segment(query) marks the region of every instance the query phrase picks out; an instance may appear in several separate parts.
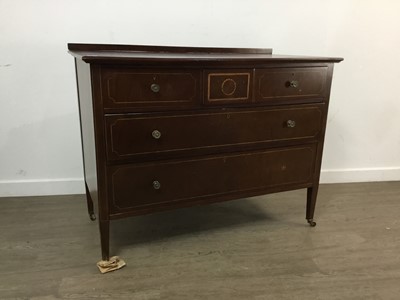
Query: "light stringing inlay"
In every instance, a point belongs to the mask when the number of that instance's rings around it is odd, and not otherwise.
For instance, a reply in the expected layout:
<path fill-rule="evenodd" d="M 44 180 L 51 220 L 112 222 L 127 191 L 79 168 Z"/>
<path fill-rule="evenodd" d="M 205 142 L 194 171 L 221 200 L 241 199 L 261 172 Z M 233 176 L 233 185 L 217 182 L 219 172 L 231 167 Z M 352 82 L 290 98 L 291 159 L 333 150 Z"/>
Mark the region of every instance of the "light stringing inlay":
<path fill-rule="evenodd" d="M 229 78 L 228 78 L 224 80 L 221 86 L 221 90 L 224 95 L 229 96 L 233 95 L 235 93 L 237 85 L 235 81 L 233 79 Z"/>

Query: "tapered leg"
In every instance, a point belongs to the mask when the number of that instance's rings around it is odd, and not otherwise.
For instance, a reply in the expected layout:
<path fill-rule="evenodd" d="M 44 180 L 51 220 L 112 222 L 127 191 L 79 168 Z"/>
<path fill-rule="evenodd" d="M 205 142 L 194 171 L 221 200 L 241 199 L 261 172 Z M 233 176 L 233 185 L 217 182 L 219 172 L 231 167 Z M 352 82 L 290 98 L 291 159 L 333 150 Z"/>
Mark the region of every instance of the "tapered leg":
<path fill-rule="evenodd" d="M 109 260 L 109 242 L 110 222 L 109 220 L 105 221 L 100 221 L 102 220 L 99 221 L 100 233 L 101 247 L 102 255 L 102 259 L 105 260 Z"/>
<path fill-rule="evenodd" d="M 94 207 L 92 198 L 91 198 L 89 190 L 86 183 L 85 182 L 86 195 L 88 211 L 89 216 L 92 221 L 96 220 L 96 216 L 94 212 Z"/>
<path fill-rule="evenodd" d="M 316 226 L 316 222 L 314 220 L 313 221 L 316 202 L 318 191 L 318 185 L 317 185 L 307 189 L 307 198 L 306 217 L 307 221 L 312 227 Z"/>

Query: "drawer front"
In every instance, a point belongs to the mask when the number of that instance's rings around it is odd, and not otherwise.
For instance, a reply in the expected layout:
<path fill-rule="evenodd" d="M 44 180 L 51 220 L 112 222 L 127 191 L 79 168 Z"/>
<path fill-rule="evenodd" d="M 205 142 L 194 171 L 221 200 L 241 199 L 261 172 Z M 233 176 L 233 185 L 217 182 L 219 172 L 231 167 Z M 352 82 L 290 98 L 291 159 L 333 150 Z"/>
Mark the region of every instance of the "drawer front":
<path fill-rule="evenodd" d="M 252 70 L 214 70 L 212 71 L 206 71 L 204 74 L 204 79 L 206 91 L 205 92 L 205 104 L 211 104 L 242 103 L 251 102 L 252 86 Z"/>
<path fill-rule="evenodd" d="M 296 108 L 249 110 L 237 110 L 228 112 L 210 113 L 198 113 L 177 115 L 149 116 L 106 116 L 107 136 L 107 155 L 109 160 L 125 159 L 139 155 L 152 154 L 158 155 L 165 153 L 179 153 L 199 149 L 214 151 L 219 147 L 230 148 L 235 145 L 242 146 L 275 142 L 287 140 L 295 140 L 316 138 L 322 127 L 322 107 L 316 106 L 305 106 Z"/>
<path fill-rule="evenodd" d="M 284 100 L 294 100 L 315 99 L 317 98 L 321 100 L 326 96 L 327 90 L 327 79 L 328 67 L 311 67 L 307 68 L 282 68 L 260 69 L 256 70 L 256 101 L 263 101 L 278 102 Z"/>
<path fill-rule="evenodd" d="M 167 108 L 173 109 L 177 107 L 188 107 L 193 106 L 200 101 L 200 71 L 182 70 L 143 70 L 135 69 L 103 68 L 102 73 L 102 91 L 104 107 L 109 108 Z"/>
<path fill-rule="evenodd" d="M 110 196 L 111 205 L 114 211 L 178 201 L 187 201 L 210 197 L 216 197 L 229 194 L 262 190 L 272 187 L 294 184 L 312 183 L 315 151 L 315 146 L 302 147 L 226 155 L 195 159 L 144 164 L 119 166 L 111 166 L 108 171 L 109 176 Z"/>

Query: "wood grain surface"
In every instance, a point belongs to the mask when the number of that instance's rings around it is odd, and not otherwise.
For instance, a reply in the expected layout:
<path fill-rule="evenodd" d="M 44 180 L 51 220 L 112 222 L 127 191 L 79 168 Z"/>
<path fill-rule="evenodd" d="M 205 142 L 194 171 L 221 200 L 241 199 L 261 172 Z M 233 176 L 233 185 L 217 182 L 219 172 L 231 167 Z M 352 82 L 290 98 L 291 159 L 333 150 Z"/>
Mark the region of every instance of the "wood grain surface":
<path fill-rule="evenodd" d="M 93 258 L 99 256 L 99 235 L 97 226 L 87 218 L 84 195 L 48 197 L 0 198 L 0 250 L 2 261 L 0 272 L 0 296 L 2 300 L 29 299 L 42 300 L 65 299 L 164 299 L 168 300 L 207 299 L 288 299 L 320 299 L 397 300 L 400 293 L 399 232 L 400 182 L 321 185 L 318 206 L 319 222 L 317 227 L 311 228 L 304 223 L 303 216 L 305 191 L 294 191 L 193 208 L 184 209 L 114 221 L 111 233 L 112 252 L 126 260 L 127 267 L 114 273 L 100 275 Z"/>

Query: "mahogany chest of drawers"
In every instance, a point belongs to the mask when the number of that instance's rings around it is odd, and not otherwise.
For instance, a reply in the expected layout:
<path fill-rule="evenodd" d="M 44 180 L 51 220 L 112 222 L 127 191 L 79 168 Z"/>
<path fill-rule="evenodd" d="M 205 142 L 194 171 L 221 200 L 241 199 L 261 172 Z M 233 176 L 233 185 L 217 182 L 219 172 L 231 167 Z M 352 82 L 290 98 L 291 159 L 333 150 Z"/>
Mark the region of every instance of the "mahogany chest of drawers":
<path fill-rule="evenodd" d="M 164 210 L 228 200 L 294 189 L 307 188 L 306 220 L 315 227 L 313 219 L 319 182 L 320 170 L 331 83 L 334 63 L 341 62 L 342 58 L 305 57 L 272 55 L 272 49 L 240 49 L 79 44 L 68 44 L 68 50 L 75 58 L 79 102 L 87 202 L 91 219 L 99 218 L 102 258 L 109 259 L 109 220 Z"/>

